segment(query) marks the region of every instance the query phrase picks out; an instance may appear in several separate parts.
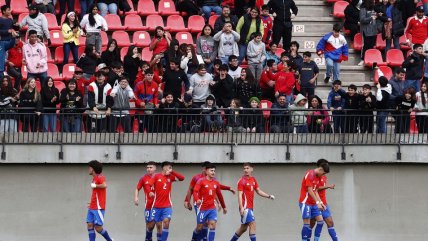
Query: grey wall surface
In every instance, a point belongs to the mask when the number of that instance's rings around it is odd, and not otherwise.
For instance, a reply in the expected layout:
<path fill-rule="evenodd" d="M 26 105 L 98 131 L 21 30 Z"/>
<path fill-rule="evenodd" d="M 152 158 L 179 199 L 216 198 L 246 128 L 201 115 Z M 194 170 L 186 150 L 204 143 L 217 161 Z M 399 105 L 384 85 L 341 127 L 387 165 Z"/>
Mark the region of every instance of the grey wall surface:
<path fill-rule="evenodd" d="M 329 181 L 336 184 L 336 190 L 328 190 L 328 200 L 333 212 L 335 224 L 340 240 L 353 241 L 379 241 L 428 240 L 426 221 L 428 207 L 426 185 L 428 178 L 426 165 L 365 165 L 332 165 L 332 172 L 329 176 Z M 54 164 L 20 165 L 0 165 L 0 241 L 49 241 L 60 240 L 65 241 L 88 240 L 85 221 L 87 204 L 91 191 L 90 186 L 91 178 L 85 165 Z M 255 173 L 262 189 L 276 196 L 276 201 L 256 197 L 255 211 L 257 224 L 257 235 L 259 240 L 282 241 L 300 240 L 301 222 L 298 206 L 298 199 L 301 180 L 306 170 L 313 167 L 309 165 L 260 164 L 256 166 Z M 105 227 L 116 241 L 135 241 L 144 239 L 144 209 L 133 205 L 133 192 L 138 180 L 145 170 L 143 165 L 129 164 L 127 165 L 106 165 L 104 171 L 108 185 Z M 191 176 L 199 172 L 200 168 L 196 165 L 176 165 L 175 169 L 186 176 L 186 181 L 173 184 L 173 194 L 174 212 L 170 230 L 170 241 L 179 241 L 190 240 L 191 233 L 195 225 L 195 214 L 183 208 L 183 201 Z M 228 215 L 219 215 L 216 240 L 229 240 L 240 223 L 237 206 L 237 197 L 226 191 L 224 194 L 229 211 Z M 234 186 L 242 174 L 241 165 L 229 165 L 218 165 L 217 174 L 222 183 Z M 322 240 L 330 240 L 324 227 Z M 240 239 L 249 240 L 247 233 Z M 101 236 L 96 240 L 103 240 Z"/>

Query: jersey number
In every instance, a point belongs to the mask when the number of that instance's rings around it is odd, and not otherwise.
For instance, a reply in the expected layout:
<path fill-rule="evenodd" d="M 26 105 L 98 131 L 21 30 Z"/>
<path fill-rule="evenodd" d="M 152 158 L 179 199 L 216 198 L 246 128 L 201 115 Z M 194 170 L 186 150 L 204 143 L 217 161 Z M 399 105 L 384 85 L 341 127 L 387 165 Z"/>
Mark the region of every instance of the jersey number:
<path fill-rule="evenodd" d="M 167 183 L 164 183 L 163 189 L 166 190 L 167 188 Z"/>
<path fill-rule="evenodd" d="M 213 195 L 213 191 L 211 190 L 209 190 L 209 195 Z"/>

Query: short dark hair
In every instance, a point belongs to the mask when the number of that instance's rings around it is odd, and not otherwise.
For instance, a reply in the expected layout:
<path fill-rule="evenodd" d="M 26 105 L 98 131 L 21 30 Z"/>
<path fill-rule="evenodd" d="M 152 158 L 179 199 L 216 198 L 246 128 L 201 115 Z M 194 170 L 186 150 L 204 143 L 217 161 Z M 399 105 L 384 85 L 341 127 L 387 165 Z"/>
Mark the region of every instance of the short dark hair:
<path fill-rule="evenodd" d="M 254 32 L 252 35 L 253 38 L 260 37 L 262 37 L 262 34 L 259 32 Z"/>
<path fill-rule="evenodd" d="M 102 163 L 100 163 L 100 162 L 96 160 L 93 160 L 88 163 L 89 167 L 91 167 L 94 171 L 96 174 L 100 174 L 102 173 L 102 169 L 103 169 Z"/>
<path fill-rule="evenodd" d="M 123 64 L 122 63 L 118 61 L 113 61 L 115 62 L 112 62 L 110 67 L 113 69 L 114 68 L 120 69 L 119 68 L 123 67 Z"/>
<path fill-rule="evenodd" d="M 297 49 L 298 50 L 299 50 L 300 44 L 296 41 L 292 41 L 291 43 L 290 41 L 290 46 L 295 45 Z"/>
<path fill-rule="evenodd" d="M 229 69 L 229 68 L 227 64 L 221 64 L 219 68 L 219 71 L 228 71 Z"/>
<path fill-rule="evenodd" d="M 205 69 L 206 71 L 207 68 L 205 64 L 199 64 L 197 68 L 197 72 L 198 71 Z"/>
<path fill-rule="evenodd" d="M 334 80 L 333 82 L 333 86 L 336 85 L 342 85 L 342 82 L 339 80 Z"/>
<path fill-rule="evenodd" d="M 303 53 L 303 56 L 309 57 L 310 58 L 311 56 L 311 52 L 307 51 Z"/>
<path fill-rule="evenodd" d="M 273 65 L 276 61 L 274 59 L 270 59 L 266 61 L 268 62 L 265 64 L 269 67 L 272 67 Z"/>
<path fill-rule="evenodd" d="M 371 90 L 371 86 L 368 84 L 364 84 L 362 87 L 363 89 L 367 89 Z"/>
<path fill-rule="evenodd" d="M 96 77 L 98 77 L 102 75 L 102 76 L 106 77 L 106 74 L 105 73 L 101 71 L 97 71 L 94 75 Z"/>
<path fill-rule="evenodd" d="M 348 89 L 351 89 L 357 91 L 357 89 L 356 85 L 352 84 L 348 86 Z"/>
<path fill-rule="evenodd" d="M 380 76 L 382 77 L 379 77 L 378 81 L 381 87 L 386 87 L 388 84 L 388 79 L 384 76 Z"/>
<path fill-rule="evenodd" d="M 1 12 L 3 13 L 8 9 L 10 9 L 10 6 L 8 5 L 2 5 L 1 8 Z"/>
<path fill-rule="evenodd" d="M 423 48 L 423 45 L 421 44 L 414 44 L 413 46 L 413 50 L 415 50 L 420 47 Z"/>
<path fill-rule="evenodd" d="M 269 10 L 269 6 L 267 4 L 263 4 L 265 5 L 262 5 L 261 9 L 264 10 Z"/>
<path fill-rule="evenodd" d="M 152 165 L 156 166 L 156 162 L 152 161 L 150 161 L 145 164 L 147 165 Z"/>
<path fill-rule="evenodd" d="M 223 8 L 222 9 L 226 8 L 230 9 L 230 6 L 229 5 L 225 5 L 221 7 Z"/>
<path fill-rule="evenodd" d="M 161 163 L 161 167 L 163 168 L 165 166 L 169 166 L 167 165 L 172 166 L 173 166 L 173 163 L 168 161 L 165 161 Z"/>
<path fill-rule="evenodd" d="M 317 162 L 317 167 L 320 167 L 322 164 L 327 163 L 328 165 L 329 162 L 325 159 L 321 158 L 323 159 L 319 159 Z"/>
<path fill-rule="evenodd" d="M 235 55 L 230 55 L 228 59 L 229 62 L 235 59 L 237 59 L 239 58 Z"/>
<path fill-rule="evenodd" d="M 395 74 L 406 73 L 406 71 L 402 68 L 400 67 L 395 70 Z"/>
<path fill-rule="evenodd" d="M 223 27 L 227 24 L 231 24 L 233 27 L 233 23 L 230 21 L 225 21 L 222 27 Z"/>
<path fill-rule="evenodd" d="M 206 165 L 205 168 L 206 169 L 216 169 L 216 168 L 215 164 L 211 163 L 210 163 Z"/>
<path fill-rule="evenodd" d="M 150 68 L 146 70 L 145 69 L 145 74 L 154 74 L 152 69 Z"/>
<path fill-rule="evenodd" d="M 323 163 L 318 167 L 321 167 L 324 171 L 325 173 L 329 173 L 330 171 L 329 164 L 327 163 Z"/>
<path fill-rule="evenodd" d="M 140 66 L 147 65 L 149 66 L 149 63 L 146 61 L 144 60 L 140 62 Z"/>
<path fill-rule="evenodd" d="M 338 32 L 340 32 L 342 28 L 342 25 L 339 23 L 337 23 L 333 25 L 333 31 Z"/>
<path fill-rule="evenodd" d="M 250 167 L 254 167 L 254 165 L 252 163 L 248 162 L 247 162 L 243 164 L 243 167 L 249 166 Z"/>
<path fill-rule="evenodd" d="M 215 59 L 213 63 L 213 65 L 221 65 L 222 63 L 220 59 Z"/>
<path fill-rule="evenodd" d="M 37 35 L 37 31 L 33 29 L 28 31 L 28 36 L 35 34 Z"/>
<path fill-rule="evenodd" d="M 208 161 L 204 161 L 201 165 L 202 167 L 206 167 L 210 164 L 212 163 Z"/>

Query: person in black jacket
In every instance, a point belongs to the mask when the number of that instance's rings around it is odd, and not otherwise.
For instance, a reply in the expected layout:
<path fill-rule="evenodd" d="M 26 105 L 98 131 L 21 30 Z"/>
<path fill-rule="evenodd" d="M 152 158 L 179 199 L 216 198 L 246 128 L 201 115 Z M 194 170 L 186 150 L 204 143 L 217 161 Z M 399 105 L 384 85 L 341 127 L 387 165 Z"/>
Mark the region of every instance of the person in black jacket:
<path fill-rule="evenodd" d="M 396 120 L 395 127 L 395 133 L 409 133 L 410 127 L 410 115 L 414 108 L 416 103 L 416 93 L 415 91 L 412 87 L 405 90 L 403 96 L 399 96 L 396 100 L 397 105 L 397 109 L 396 114 L 398 116 L 394 119 Z"/>
<path fill-rule="evenodd" d="M 0 89 L 0 133 L 17 132 L 17 122 L 16 109 L 19 98 L 18 91 L 14 89 L 12 84 L 10 76 L 3 76 Z"/>
<path fill-rule="evenodd" d="M 412 87 L 417 92 L 421 91 L 420 90 L 421 80 L 422 79 L 424 75 L 424 71 L 425 57 L 423 54 L 423 46 L 420 44 L 417 44 L 413 45 L 413 53 L 405 59 L 405 60 L 402 65 L 403 68 L 406 68 L 406 80 L 405 85 L 406 83 L 405 89 Z"/>
<path fill-rule="evenodd" d="M 241 74 L 239 78 L 235 81 L 235 89 L 236 93 L 235 96 L 240 99 L 240 100 L 244 107 L 247 107 L 249 104 L 249 99 L 252 97 L 257 96 L 258 92 L 258 86 L 254 77 L 250 71 L 245 68 L 241 70 Z"/>
<path fill-rule="evenodd" d="M 235 30 L 239 19 L 238 18 L 236 15 L 231 14 L 231 10 L 229 6 L 227 6 L 227 5 L 222 7 L 222 13 L 216 20 L 214 26 L 214 32 L 212 33 L 216 33 L 222 30 L 225 23 L 225 22 L 229 22 L 232 23 L 232 28 Z M 243 0 L 239 0 L 240 3 Z"/>
<path fill-rule="evenodd" d="M 351 84 L 348 88 L 348 93 L 347 91 L 346 95 L 342 97 L 345 98 L 345 128 L 344 133 L 357 133 L 358 129 L 358 120 L 359 120 L 358 116 L 359 112 L 358 113 L 359 105 L 359 95 L 357 92 L 357 88 L 355 85 Z"/>
<path fill-rule="evenodd" d="M 128 49 L 128 51 L 124 58 L 124 72 L 128 74 L 129 80 L 129 85 L 134 88 L 134 83 L 140 66 L 142 61 L 141 56 L 139 52 L 139 50 L 135 45 L 131 45 Z"/>
<path fill-rule="evenodd" d="M 120 51 L 116 40 L 111 38 L 107 45 L 107 49 L 101 53 L 101 62 L 106 64 L 109 68 L 113 62 L 121 62 Z"/>
<path fill-rule="evenodd" d="M 404 34 L 405 24 L 403 21 L 402 14 L 400 10 L 400 6 L 396 5 L 396 0 L 384 0 L 383 3 L 380 3 L 374 7 L 378 15 L 378 19 L 382 25 L 382 37 L 385 41 L 386 39 L 385 55 L 391 47 L 392 42 L 394 44 L 393 48 L 398 49 L 400 48 L 399 38 Z"/>
<path fill-rule="evenodd" d="M 180 97 L 181 99 L 182 91 L 182 87 L 184 84 L 185 90 L 185 91 L 189 91 L 190 84 L 186 74 L 185 75 L 184 71 L 179 69 L 179 60 L 175 59 L 171 59 L 170 62 L 169 66 L 163 75 L 162 81 L 164 86 L 164 92 L 166 93 L 170 93 L 173 95 L 175 103 Z"/>
<path fill-rule="evenodd" d="M 263 115 L 263 111 L 259 107 L 260 100 L 256 97 L 251 97 L 249 101 L 250 107 L 244 110 L 243 113 L 243 124 L 245 129 L 246 127 L 246 132 L 251 133 L 263 133 L 265 130 L 265 124 Z"/>
<path fill-rule="evenodd" d="M 78 61 L 76 65 L 83 70 L 83 77 L 86 79 L 90 79 L 94 74 L 96 70 L 97 65 L 100 63 L 100 57 L 98 53 L 97 54 L 96 49 L 94 45 L 86 45 L 85 50 L 85 51 L 81 56 Z"/>
<path fill-rule="evenodd" d="M 219 76 L 214 77 L 214 83 L 211 87 L 212 94 L 216 97 L 216 102 L 218 106 L 222 108 L 226 108 L 230 106 L 230 101 L 234 98 L 235 94 L 235 87 L 233 78 L 228 74 L 229 67 L 228 69 L 228 65 L 224 64 L 220 66 L 219 71 L 220 72 Z"/>
<path fill-rule="evenodd" d="M 178 112 L 177 106 L 178 108 L 178 103 L 174 102 L 174 98 L 173 94 L 166 92 L 164 97 L 161 101 L 161 103 L 158 108 L 156 112 L 157 116 L 157 122 L 156 120 L 154 121 L 158 123 L 157 129 L 159 133 L 167 133 L 176 132 L 177 128 Z"/>
<path fill-rule="evenodd" d="M 185 133 L 189 132 L 194 133 L 200 132 L 201 130 L 201 122 L 200 107 L 192 103 L 192 95 L 186 94 L 185 93 L 183 99 L 180 99 L 178 103 L 179 112 L 179 117 L 177 117 L 181 119 L 181 124 L 178 124 L 179 129 L 180 127 L 180 132 Z"/>
<path fill-rule="evenodd" d="M 344 12 L 345 16 L 344 27 L 345 29 L 350 31 L 349 35 L 351 40 L 353 41 L 355 35 L 360 32 L 359 21 L 359 16 L 360 10 L 358 5 L 360 0 L 352 0 L 349 5 L 345 8 Z"/>
<path fill-rule="evenodd" d="M 187 20 L 189 16 L 195 15 L 199 15 L 199 9 L 195 2 L 192 0 L 178 0 L 176 3 L 176 10 L 183 16 L 185 20 Z"/>
<path fill-rule="evenodd" d="M 286 51 L 289 49 L 292 36 L 292 19 L 294 19 L 298 12 L 298 8 L 293 0 L 271 0 L 267 3 L 270 9 L 270 13 L 276 13 L 276 17 L 274 19 L 273 28 L 273 32 L 272 41 L 278 45 L 282 37 L 283 39 L 283 47 Z"/>
<path fill-rule="evenodd" d="M 59 100 L 61 104 L 61 116 L 62 132 L 81 132 L 81 114 L 83 111 L 83 98 L 82 94 L 78 90 L 76 81 L 73 79 L 68 82 L 67 87 L 61 91 Z"/>
<path fill-rule="evenodd" d="M 41 94 L 41 98 L 44 109 L 44 111 L 42 115 L 43 121 L 43 132 L 55 132 L 56 130 L 56 124 L 57 120 L 56 115 L 56 106 L 59 102 L 59 92 L 57 88 L 55 87 L 53 78 L 51 77 L 47 77 L 46 81 L 42 87 Z"/>
<path fill-rule="evenodd" d="M 20 94 L 20 100 L 19 104 L 20 112 L 25 114 L 21 114 L 22 127 L 24 132 L 28 132 L 31 128 L 31 132 L 36 132 L 38 125 L 39 121 L 39 117 L 43 108 L 41 97 L 40 93 L 36 90 L 36 80 L 33 78 L 29 78 Z"/>
<path fill-rule="evenodd" d="M 369 84 L 365 84 L 364 86 L 363 84 L 363 90 L 361 95 L 359 95 L 359 101 L 360 117 L 359 121 L 360 129 L 360 133 L 373 133 L 374 122 L 374 118 L 373 111 L 376 105 L 376 98 L 371 92 L 371 87 Z"/>
<path fill-rule="evenodd" d="M 377 128 L 376 133 L 386 133 L 387 131 L 386 120 L 389 113 L 387 110 L 387 108 L 388 110 L 390 105 L 389 101 L 392 90 L 391 85 L 388 84 L 388 79 L 384 76 L 380 76 L 378 82 L 377 87 L 376 98 L 377 102 L 376 103 L 377 114 L 376 118 Z"/>

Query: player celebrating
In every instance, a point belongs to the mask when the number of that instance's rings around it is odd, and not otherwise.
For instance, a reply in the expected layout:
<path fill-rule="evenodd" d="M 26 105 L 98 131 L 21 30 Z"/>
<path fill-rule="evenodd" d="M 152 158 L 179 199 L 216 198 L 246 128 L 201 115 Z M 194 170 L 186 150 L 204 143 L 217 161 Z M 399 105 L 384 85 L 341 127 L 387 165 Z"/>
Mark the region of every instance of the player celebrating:
<path fill-rule="evenodd" d="M 212 164 L 208 164 L 206 167 L 205 177 L 198 180 L 194 188 L 193 193 L 193 197 L 198 207 L 197 212 L 197 227 L 195 231 L 195 235 L 198 241 L 202 240 L 204 239 L 202 230 L 205 223 L 208 222 L 208 226 L 209 230 L 208 235 L 208 241 L 214 241 L 217 218 L 217 210 L 214 201 L 217 196 L 223 209 L 223 213 L 226 215 L 227 211 L 221 191 L 220 187 L 220 183 L 214 178 L 215 174 L 216 167 Z"/>
<path fill-rule="evenodd" d="M 153 177 L 155 173 L 156 169 L 156 163 L 152 161 L 147 163 L 146 167 L 146 171 L 147 173 L 142 177 L 140 179 L 138 183 L 135 191 L 134 200 L 135 205 L 138 206 L 139 204 L 139 192 L 143 187 L 143 190 L 145 194 L 145 212 L 146 230 L 146 234 L 145 241 L 152 241 L 152 232 L 154 228 L 155 224 L 154 220 L 151 214 L 152 212 L 153 201 L 154 201 L 153 197 L 148 194 L 153 191 L 153 186 L 150 185 L 150 181 Z"/>
<path fill-rule="evenodd" d="M 274 200 L 275 197 L 266 193 L 260 189 L 257 180 L 252 176 L 253 170 L 253 164 L 249 163 L 245 163 L 243 167 L 244 171 L 244 175 L 240 179 L 238 182 L 238 198 L 239 210 L 241 217 L 241 225 L 232 238 L 231 241 L 237 241 L 242 234 L 249 228 L 249 235 L 251 241 L 256 241 L 256 227 L 255 218 L 253 213 L 254 195 L 254 191 L 260 196 Z"/>
<path fill-rule="evenodd" d="M 305 175 L 302 180 L 301 188 L 301 192 L 299 202 L 300 209 L 302 214 L 303 226 L 301 234 L 302 238 L 302 241 L 309 241 L 311 237 L 312 231 L 310 225 L 310 221 L 313 217 L 317 222 L 315 230 L 315 236 L 319 237 L 321 233 L 323 224 L 323 219 L 320 210 L 325 210 L 325 207 L 318 194 L 317 189 L 319 187 L 320 179 L 322 176 L 329 172 L 329 165 L 326 163 L 324 163 L 315 169 L 307 171 Z"/>
<path fill-rule="evenodd" d="M 169 232 L 169 225 L 172 214 L 172 205 L 171 198 L 172 182 L 177 181 L 184 181 L 184 176 L 177 172 L 173 171 L 173 163 L 166 161 L 161 164 L 162 172 L 155 174 L 149 183 L 155 189 L 148 195 L 154 197 L 152 212 L 152 217 L 156 223 L 157 229 L 157 241 L 167 241 Z"/>
<path fill-rule="evenodd" d="M 103 167 L 101 163 L 95 160 L 93 160 L 88 163 L 89 167 L 89 173 L 93 178 L 91 185 L 92 190 L 92 194 L 86 219 L 88 232 L 90 241 L 95 241 L 96 235 L 94 231 L 94 226 L 96 231 L 100 234 L 108 241 L 112 241 L 107 231 L 103 229 L 105 209 L 106 199 L 106 190 L 107 186 L 105 177 L 101 174 Z"/>

